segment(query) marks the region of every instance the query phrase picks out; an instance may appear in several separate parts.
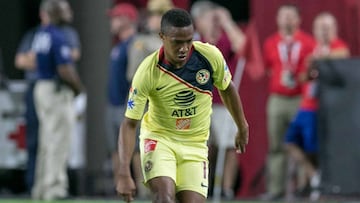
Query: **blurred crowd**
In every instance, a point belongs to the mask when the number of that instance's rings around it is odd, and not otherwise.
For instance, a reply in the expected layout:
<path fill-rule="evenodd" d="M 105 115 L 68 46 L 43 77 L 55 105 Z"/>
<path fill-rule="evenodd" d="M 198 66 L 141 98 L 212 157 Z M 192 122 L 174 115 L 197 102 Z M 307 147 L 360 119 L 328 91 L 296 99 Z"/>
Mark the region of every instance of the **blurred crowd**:
<path fill-rule="evenodd" d="M 318 167 L 317 110 L 318 110 L 316 61 L 324 59 L 350 57 L 350 52 L 346 42 L 339 38 L 336 17 L 328 12 L 321 12 L 313 19 L 313 33 L 307 33 L 301 29 L 301 14 L 298 7 L 292 4 L 284 4 L 279 7 L 273 19 L 268 22 L 277 25 L 277 31 L 266 39 L 261 47 L 265 71 L 261 77 L 266 77 L 269 82 L 269 93 L 266 106 L 266 116 L 268 140 L 268 153 L 266 159 L 266 185 L 264 193 L 258 197 L 263 200 L 277 200 L 285 198 L 300 197 L 318 200 L 320 196 L 321 171 Z M 15 59 L 16 67 L 25 71 L 25 79 L 29 82 L 24 101 L 26 105 L 26 135 L 28 159 L 26 169 L 26 183 L 29 194 L 35 199 L 53 200 L 69 198 L 69 183 L 67 169 L 72 165 L 84 167 L 85 162 L 69 162 L 71 149 L 83 151 L 87 91 L 77 73 L 77 62 L 82 56 L 79 36 L 75 28 L 71 25 L 73 16 L 71 8 L 67 0 L 42 0 L 39 11 L 41 24 L 27 32 L 19 44 Z M 111 166 L 111 176 L 114 186 L 117 179 L 118 162 L 117 141 L 120 124 L 124 117 L 131 80 L 138 66 L 144 58 L 162 46 L 159 36 L 161 16 L 170 9 L 177 7 L 173 0 L 148 0 L 143 9 L 139 9 L 135 3 L 117 1 L 107 12 L 111 36 L 113 42 L 108 64 L 104 64 L 108 71 L 106 117 L 105 115 L 107 161 Z M 192 2 L 190 10 L 196 32 L 194 39 L 215 45 L 221 50 L 233 76 L 233 80 L 239 89 L 250 46 L 249 37 L 239 23 L 234 21 L 228 9 L 211 1 L 200 0 Z M 213 111 L 209 146 L 210 174 L 210 196 L 220 195 L 224 199 L 232 200 L 236 198 L 236 192 L 241 186 L 242 175 L 239 166 L 246 163 L 240 163 L 234 147 L 234 137 L 237 129 L 215 89 L 213 95 Z M 136 148 L 132 162 L 132 170 L 137 186 L 137 198 L 145 200 L 150 194 L 142 183 L 143 178 L 140 167 L 139 149 Z M 115 185 L 107 194 L 115 196 Z"/>

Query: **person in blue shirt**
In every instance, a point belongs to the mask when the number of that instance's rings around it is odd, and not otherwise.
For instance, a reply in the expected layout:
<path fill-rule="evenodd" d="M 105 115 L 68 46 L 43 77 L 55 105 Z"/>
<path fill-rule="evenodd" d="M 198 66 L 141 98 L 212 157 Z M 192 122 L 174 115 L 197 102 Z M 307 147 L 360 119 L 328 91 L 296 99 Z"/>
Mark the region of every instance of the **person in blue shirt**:
<path fill-rule="evenodd" d="M 42 26 L 40 25 L 27 31 L 22 38 L 17 50 L 15 58 L 15 65 L 18 69 L 25 70 L 25 79 L 28 83 L 28 87 L 25 94 L 25 108 L 26 134 L 27 162 L 25 177 L 25 181 L 28 191 L 30 192 L 33 186 L 34 181 L 36 160 L 38 143 L 38 125 L 39 125 L 34 102 L 33 93 L 34 88 L 37 77 L 35 53 L 31 48 L 36 31 Z M 66 1 L 60 1 L 61 17 L 59 24 L 60 28 L 65 35 L 65 40 L 69 43 L 71 50 L 71 57 L 75 62 L 79 60 L 80 56 L 80 40 L 77 31 L 69 25 L 73 19 L 72 11 L 68 2 Z M 43 23 L 48 23 L 45 19 Z"/>
<path fill-rule="evenodd" d="M 36 164 L 36 170 L 34 186 L 32 190 L 32 197 L 35 199 L 52 200 L 65 198 L 68 194 L 68 183 L 66 169 L 71 137 L 75 123 L 75 113 L 73 105 L 74 96 L 82 93 L 84 88 L 74 67 L 70 45 L 64 33 L 59 26 L 63 20 L 61 6 L 66 0 L 44 0 L 40 6 L 40 16 L 42 23 L 35 33 L 32 43 L 31 49 L 35 55 L 35 68 L 37 75 L 37 79 L 34 89 L 34 99 L 36 110 L 39 120 L 39 137 L 38 154 Z"/>

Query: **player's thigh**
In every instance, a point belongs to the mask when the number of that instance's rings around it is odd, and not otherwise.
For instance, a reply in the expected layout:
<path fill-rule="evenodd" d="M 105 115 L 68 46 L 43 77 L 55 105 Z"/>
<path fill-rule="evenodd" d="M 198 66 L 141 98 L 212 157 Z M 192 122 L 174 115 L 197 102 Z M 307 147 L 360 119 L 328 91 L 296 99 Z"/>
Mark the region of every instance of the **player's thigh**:
<path fill-rule="evenodd" d="M 204 203 L 206 202 L 206 198 L 202 195 L 196 192 L 190 191 L 182 191 L 177 194 L 177 198 L 179 201 L 179 203 Z"/>
<path fill-rule="evenodd" d="M 185 191 L 191 191 L 199 194 L 206 198 L 208 193 L 208 171 L 207 149 L 206 144 L 203 148 L 200 144 L 197 146 L 191 146 L 193 147 L 186 146 L 182 146 L 184 149 L 182 155 L 185 159 L 181 160 L 182 161 L 178 164 L 177 173 L 177 182 L 176 189 L 177 193 Z"/>
<path fill-rule="evenodd" d="M 162 141 L 153 139 L 140 139 L 140 147 L 141 163 L 144 180 L 145 184 L 148 185 L 148 181 L 154 178 L 159 177 L 168 177 L 173 180 L 174 183 L 176 183 L 176 171 L 177 173 L 176 159 L 175 155 L 173 151 L 167 144 Z"/>

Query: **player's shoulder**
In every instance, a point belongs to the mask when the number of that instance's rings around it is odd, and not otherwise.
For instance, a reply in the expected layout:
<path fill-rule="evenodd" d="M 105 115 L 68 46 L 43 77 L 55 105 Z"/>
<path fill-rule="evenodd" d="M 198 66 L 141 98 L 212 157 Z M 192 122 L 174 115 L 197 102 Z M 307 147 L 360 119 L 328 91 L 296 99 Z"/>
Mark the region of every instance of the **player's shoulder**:
<path fill-rule="evenodd" d="M 220 50 L 215 46 L 208 43 L 206 43 L 198 41 L 194 41 L 193 44 L 195 50 L 204 56 L 209 60 L 220 58 L 221 59 L 223 58 Z"/>

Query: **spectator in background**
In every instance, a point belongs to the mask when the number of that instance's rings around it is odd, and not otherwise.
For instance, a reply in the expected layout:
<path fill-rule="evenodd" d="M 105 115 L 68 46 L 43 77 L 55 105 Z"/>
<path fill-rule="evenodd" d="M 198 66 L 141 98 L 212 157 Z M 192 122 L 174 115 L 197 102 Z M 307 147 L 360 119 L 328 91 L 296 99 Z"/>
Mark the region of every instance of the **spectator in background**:
<path fill-rule="evenodd" d="M 78 190 L 79 182 L 82 175 L 82 170 L 85 165 L 85 151 L 84 147 L 85 143 L 85 113 L 86 109 L 87 97 L 85 93 L 75 97 L 73 104 L 75 112 L 76 120 L 76 126 L 71 137 L 71 142 L 69 158 L 68 163 L 68 173 L 70 181 L 69 187 L 70 185 L 69 191 L 71 195 L 78 195 Z M 80 59 L 81 55 L 81 45 L 78 33 L 71 25 L 73 21 L 73 13 L 69 3 L 65 0 L 60 1 L 61 17 L 59 27 L 64 34 L 66 42 L 69 44 L 71 51 L 71 57 L 74 63 L 75 68 L 77 68 L 77 63 Z"/>
<path fill-rule="evenodd" d="M 70 46 L 63 31 L 58 27 L 63 20 L 64 12 L 62 8 L 63 0 L 45 0 L 41 2 L 40 9 L 41 26 L 36 31 L 32 44 L 32 50 L 35 55 L 35 66 L 38 78 L 34 88 L 34 97 L 36 112 L 39 118 L 39 136 L 38 155 L 36 165 L 36 170 L 35 183 L 32 192 L 32 197 L 35 199 L 51 200 L 65 198 L 68 194 L 68 183 L 66 171 L 71 137 L 75 123 L 75 114 L 73 104 L 74 95 L 81 95 L 84 89 L 82 84 L 73 65 L 72 54 Z"/>
<path fill-rule="evenodd" d="M 129 47 L 129 54 L 127 76 L 127 80 L 131 81 L 133 76 L 143 59 L 153 52 L 159 48 L 162 44 L 161 40 L 159 36 L 160 28 L 160 23 L 162 15 L 167 11 L 173 7 L 172 0 L 149 0 L 147 5 L 145 17 L 145 25 L 143 33 L 137 34 Z"/>
<path fill-rule="evenodd" d="M 108 147 L 112 162 L 113 169 L 114 183 L 116 183 L 118 179 L 119 163 L 117 148 L 117 142 L 119 126 L 123 119 L 125 114 L 127 97 L 128 95 L 130 81 L 127 78 L 128 56 L 128 49 L 137 31 L 138 10 L 131 4 L 127 3 L 119 3 L 112 8 L 109 12 L 111 33 L 118 38 L 118 42 L 111 51 L 109 67 L 108 92 L 108 104 L 106 112 L 106 131 Z M 137 172 L 141 165 L 135 165 L 140 162 L 135 160 L 133 167 Z"/>
<path fill-rule="evenodd" d="M 271 200 L 283 197 L 285 192 L 286 154 L 284 148 L 284 136 L 289 124 L 295 115 L 299 106 L 301 91 L 301 87 L 299 79 L 300 73 L 304 71 L 306 59 L 312 51 L 314 45 L 314 41 L 312 37 L 300 30 L 300 16 L 299 9 L 294 5 L 286 4 L 280 6 L 277 11 L 277 15 L 276 19 L 278 28 L 277 32 L 266 39 L 264 46 L 264 53 L 265 63 L 269 77 L 269 81 L 270 93 L 267 104 L 267 121 L 269 150 L 267 160 L 267 192 L 261 198 L 265 200 Z"/>
<path fill-rule="evenodd" d="M 201 0 L 194 3 L 191 8 L 191 14 L 194 20 L 196 32 L 194 39 L 212 44 L 218 47 L 222 53 L 227 63 L 229 64 L 230 72 L 234 75 L 235 69 L 236 57 L 237 53 L 242 52 L 245 45 L 245 36 L 236 23 L 232 19 L 231 15 L 228 10 L 210 1 Z M 229 112 L 223 104 L 216 88 L 214 88 L 213 95 L 213 108 L 211 128 L 212 135 L 210 138 L 210 145 L 218 146 L 218 150 L 223 150 L 220 148 L 225 148 L 225 159 L 223 175 L 222 188 L 222 193 L 225 198 L 230 199 L 234 198 L 234 187 L 238 172 L 238 163 L 233 141 L 236 134 L 236 125 L 232 120 Z M 213 152 L 210 156 L 210 165 L 216 162 L 221 163 L 220 160 L 216 160 L 216 157 Z"/>
<path fill-rule="evenodd" d="M 312 80 L 318 76 L 317 70 L 311 68 L 312 63 L 316 60 L 344 58 L 349 57 L 349 50 L 347 45 L 342 40 L 338 38 L 337 29 L 337 25 L 335 17 L 332 14 L 325 12 L 318 14 L 313 23 L 313 34 L 316 41 L 316 45 L 310 57 L 310 65 L 309 70 L 304 73 L 302 79 L 304 82 L 302 86 L 302 95 L 300 107 L 294 119 L 291 123 L 285 137 L 286 144 L 286 148 L 290 156 L 300 165 L 304 167 L 306 180 L 301 182 L 309 183 L 311 189 L 310 200 L 314 201 L 318 199 L 320 195 L 319 187 L 320 183 L 320 175 L 317 169 L 317 156 L 318 150 L 317 127 L 317 118 L 318 100 L 316 97 L 317 87 L 316 80 Z M 301 191 L 306 191 L 306 185 L 300 187 Z"/>
<path fill-rule="evenodd" d="M 41 26 L 37 26 L 37 27 L 30 29 L 23 37 L 18 48 L 15 58 L 15 66 L 18 68 L 26 71 L 25 78 L 29 84 L 25 96 L 25 100 L 26 110 L 25 114 L 26 126 L 26 140 L 28 157 L 27 162 L 27 168 L 25 177 L 28 190 L 31 191 L 34 181 L 35 167 L 38 144 L 38 119 L 35 108 L 33 93 L 34 88 L 37 77 L 36 62 L 35 53 L 32 47 L 33 40 L 35 33 Z M 80 56 L 80 41 L 76 30 L 69 25 L 73 19 L 72 11 L 68 2 L 64 0 L 59 2 L 59 9 L 61 10 L 61 14 L 59 22 L 59 28 L 65 33 L 65 39 L 70 45 L 72 58 L 75 62 L 79 60 Z M 46 24 L 48 20 L 42 20 L 42 25 Z"/>
<path fill-rule="evenodd" d="M 312 55 L 311 56 L 312 59 L 325 59 L 327 58 L 331 59 L 342 58 L 346 58 L 350 56 L 350 52 L 348 47 L 346 43 L 338 37 L 338 31 L 337 22 L 335 18 L 332 14 L 327 12 L 323 12 L 316 16 L 313 26 L 313 33 L 316 41 L 316 45 Z"/>

